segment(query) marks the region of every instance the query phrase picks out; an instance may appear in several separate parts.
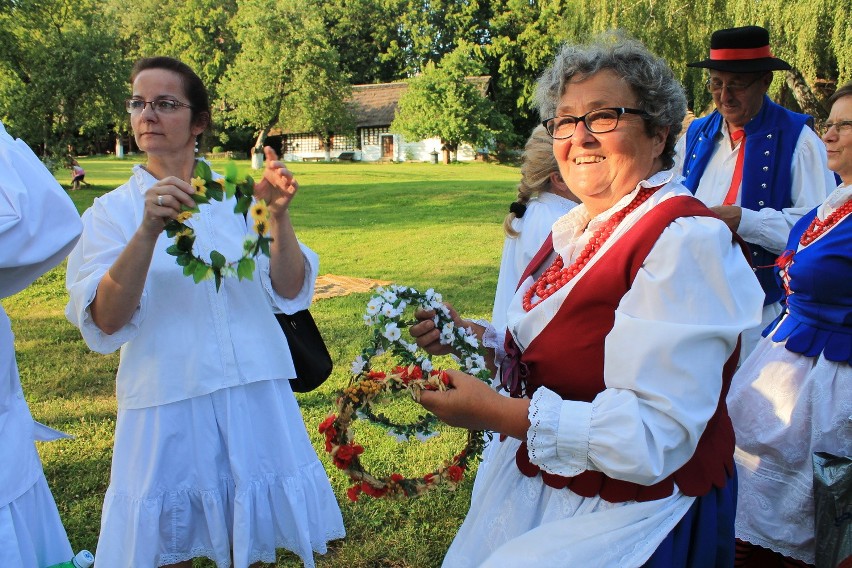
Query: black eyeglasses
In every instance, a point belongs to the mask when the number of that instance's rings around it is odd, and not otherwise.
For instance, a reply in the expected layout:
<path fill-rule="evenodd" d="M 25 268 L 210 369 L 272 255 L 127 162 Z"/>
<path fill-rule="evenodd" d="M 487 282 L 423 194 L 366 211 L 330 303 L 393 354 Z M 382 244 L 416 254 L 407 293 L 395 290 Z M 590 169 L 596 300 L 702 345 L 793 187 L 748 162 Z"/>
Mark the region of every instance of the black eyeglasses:
<path fill-rule="evenodd" d="M 763 77 L 765 75 L 761 74 L 751 81 L 747 83 L 736 81 L 726 83 L 719 79 L 711 77 L 706 81 L 705 85 L 708 91 L 713 94 L 720 93 L 723 88 L 727 89 L 728 93 L 732 95 L 736 95 L 744 91 L 750 87 Z"/>
<path fill-rule="evenodd" d="M 643 110 L 623 107 L 610 107 L 593 110 L 581 116 L 566 115 L 549 118 L 541 123 L 554 139 L 568 139 L 575 133 L 577 123 L 582 121 L 590 132 L 599 134 L 612 131 L 617 127 L 620 117 L 624 114 L 635 114 L 646 118 L 650 118 L 649 114 Z"/>
<path fill-rule="evenodd" d="M 171 99 L 157 99 L 153 101 L 147 101 L 135 98 L 125 100 L 125 108 L 129 114 L 137 114 L 143 112 L 146 106 L 150 104 L 153 110 L 159 114 L 167 114 L 175 111 L 180 107 L 193 109 L 191 105 Z"/>

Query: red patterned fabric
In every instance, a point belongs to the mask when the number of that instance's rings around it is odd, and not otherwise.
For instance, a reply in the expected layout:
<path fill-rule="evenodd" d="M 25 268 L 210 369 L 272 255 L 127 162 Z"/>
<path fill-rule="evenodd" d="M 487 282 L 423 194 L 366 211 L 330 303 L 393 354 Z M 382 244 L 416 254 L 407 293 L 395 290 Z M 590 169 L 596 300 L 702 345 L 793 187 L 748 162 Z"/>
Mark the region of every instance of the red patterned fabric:
<path fill-rule="evenodd" d="M 665 228 L 678 218 L 688 216 L 716 216 L 694 197 L 678 196 L 661 202 L 636 223 L 575 285 L 554 317 L 521 355 L 521 362 L 527 366 L 526 393 L 530 397 L 539 386 L 544 386 L 560 395 L 563 399 L 590 402 L 604 389 L 604 341 L 613 326 L 617 306 L 630 287 L 643 262 Z M 713 486 L 722 488 L 733 471 L 734 434 L 725 403 L 725 399 L 739 356 L 739 344 L 723 368 L 723 383 L 717 408 L 699 441 L 695 454 L 686 464 L 668 478 L 651 486 L 613 479 L 600 472 L 586 471 L 575 477 L 564 477 L 543 472 L 530 462 L 526 444 L 522 443 L 516 454 L 516 462 L 521 472 L 531 477 L 541 473 L 544 483 L 555 488 L 567 488 L 584 497 L 598 496 L 610 502 L 647 501 L 663 498 L 672 493 L 675 482 L 685 495 L 698 496 L 706 494 Z M 572 334 L 571 341 L 563 341 L 564 329 L 582 329 L 584 333 Z M 549 254 L 539 254 L 536 258 L 546 259 Z"/>

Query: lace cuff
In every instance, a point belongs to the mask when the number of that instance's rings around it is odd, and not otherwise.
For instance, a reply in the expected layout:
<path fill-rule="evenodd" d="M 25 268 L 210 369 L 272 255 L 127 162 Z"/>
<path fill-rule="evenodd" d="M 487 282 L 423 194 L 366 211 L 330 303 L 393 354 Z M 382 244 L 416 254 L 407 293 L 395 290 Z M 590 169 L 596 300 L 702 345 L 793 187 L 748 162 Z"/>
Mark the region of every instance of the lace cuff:
<path fill-rule="evenodd" d="M 471 319 L 470 322 L 480 325 L 484 328 L 483 335 L 481 339 L 481 343 L 483 347 L 494 350 L 495 354 L 494 360 L 499 365 L 506 356 L 503 344 L 503 337 L 493 325 L 488 320 L 482 319 Z"/>
<path fill-rule="evenodd" d="M 572 401 L 566 401 L 552 391 L 541 386 L 534 394 L 530 402 L 528 417 L 531 424 L 527 434 L 527 442 L 530 462 L 549 473 L 565 476 L 575 476 L 590 468 L 588 458 L 588 438 L 591 408 L 591 404 Z"/>

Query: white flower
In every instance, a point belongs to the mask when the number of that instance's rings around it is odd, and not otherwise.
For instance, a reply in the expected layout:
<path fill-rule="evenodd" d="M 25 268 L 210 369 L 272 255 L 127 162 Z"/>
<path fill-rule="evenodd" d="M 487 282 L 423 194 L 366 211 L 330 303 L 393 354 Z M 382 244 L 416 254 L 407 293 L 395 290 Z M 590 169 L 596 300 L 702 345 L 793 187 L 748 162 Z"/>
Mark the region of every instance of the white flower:
<path fill-rule="evenodd" d="M 384 303 L 381 308 L 382 314 L 386 317 L 391 318 L 396 317 L 397 313 L 394 307 L 391 303 Z"/>
<path fill-rule="evenodd" d="M 379 346 L 376 350 L 375 354 L 376 356 L 380 356 L 384 354 L 385 352 L 384 348 L 380 347 Z"/>
<path fill-rule="evenodd" d="M 400 315 L 408 305 L 408 304 L 405 300 L 401 300 L 397 308 Z"/>
<path fill-rule="evenodd" d="M 387 339 L 392 342 L 396 341 L 401 337 L 401 333 L 397 326 L 396 322 L 392 322 L 385 325 L 385 330 L 382 335 Z"/>
<path fill-rule="evenodd" d="M 454 336 L 452 332 L 442 332 L 439 339 L 440 343 L 446 345 L 454 343 Z"/>
<path fill-rule="evenodd" d="M 367 304 L 367 315 L 373 315 L 377 314 L 380 310 L 382 306 L 383 302 L 380 297 L 373 297 Z"/>
<path fill-rule="evenodd" d="M 419 360 L 419 365 L 424 373 L 428 373 L 432 371 L 433 367 L 432 363 L 430 359 L 424 359 L 426 358 Z"/>
<path fill-rule="evenodd" d="M 377 323 L 375 319 L 369 315 L 364 314 L 363 318 L 365 325 L 369 326 L 373 326 Z"/>
<path fill-rule="evenodd" d="M 392 303 L 397 301 L 397 295 L 392 291 L 385 291 L 382 295 L 383 298 L 388 302 Z"/>
<path fill-rule="evenodd" d="M 417 347 L 416 343 L 408 343 L 410 344 L 405 344 L 405 348 L 410 352 L 412 353 L 416 352 L 418 347 Z"/>
<path fill-rule="evenodd" d="M 451 321 L 446 323 L 445 323 L 442 329 L 443 334 L 444 333 L 452 333 L 455 327 L 454 323 Z"/>
<path fill-rule="evenodd" d="M 376 294 L 380 295 L 384 293 L 385 291 L 385 289 L 381 286 L 379 286 L 375 289 L 376 293 Z"/>
<path fill-rule="evenodd" d="M 360 354 L 352 363 L 351 368 L 351 373 L 354 375 L 359 375 L 363 370 L 366 362 Z"/>
<path fill-rule="evenodd" d="M 479 343 L 477 337 L 472 333 L 464 335 L 464 341 L 468 344 L 475 349 L 479 347 Z"/>
<path fill-rule="evenodd" d="M 430 300 L 434 297 L 435 293 L 434 289 L 430 288 L 428 289 L 427 289 L 425 293 L 425 297 Z"/>

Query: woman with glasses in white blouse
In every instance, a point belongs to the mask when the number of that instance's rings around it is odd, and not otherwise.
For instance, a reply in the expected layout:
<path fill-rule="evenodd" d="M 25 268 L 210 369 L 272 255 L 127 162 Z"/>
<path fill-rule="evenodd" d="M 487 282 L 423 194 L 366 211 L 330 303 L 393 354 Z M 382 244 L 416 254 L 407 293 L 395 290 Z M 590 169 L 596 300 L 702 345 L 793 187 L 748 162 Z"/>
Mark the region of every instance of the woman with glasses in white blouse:
<path fill-rule="evenodd" d="M 295 377 L 292 356 L 272 311 L 292 313 L 310 305 L 318 266 L 317 255 L 297 241 L 288 211 L 299 185 L 268 148 L 266 167 L 253 193 L 269 205 L 271 242 L 269 259 L 259 255 L 252 279 L 224 278 L 218 291 L 213 278 L 195 283 L 165 250 L 172 244 L 163 229 L 166 222 L 177 217 L 182 206 L 193 207 L 191 178 L 196 164 L 195 143 L 211 122 L 207 91 L 194 71 L 172 58 L 158 57 L 138 60 L 131 76 L 132 97 L 126 103 L 135 138 L 148 161 L 135 167 L 128 183 L 101 197 L 83 214 L 84 233 L 69 259 L 67 282 L 70 298 L 66 313 L 92 349 L 105 354 L 121 348 L 117 385 L 118 414 L 110 484 L 105 497 L 97 555 L 99 566 L 191 566 L 192 558 L 209 557 L 221 568 L 234 564 L 239 568 L 275 560 L 277 547 L 294 551 L 306 566 L 314 566 L 313 551 L 325 553 L 327 541 L 344 536 L 341 515 L 323 467 L 309 441 L 289 380 Z M 245 216 L 234 213 L 234 198 L 205 204 L 188 222 L 202 257 L 217 249 L 227 258 L 240 257 L 247 228 Z"/>

